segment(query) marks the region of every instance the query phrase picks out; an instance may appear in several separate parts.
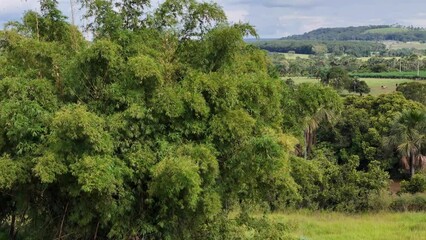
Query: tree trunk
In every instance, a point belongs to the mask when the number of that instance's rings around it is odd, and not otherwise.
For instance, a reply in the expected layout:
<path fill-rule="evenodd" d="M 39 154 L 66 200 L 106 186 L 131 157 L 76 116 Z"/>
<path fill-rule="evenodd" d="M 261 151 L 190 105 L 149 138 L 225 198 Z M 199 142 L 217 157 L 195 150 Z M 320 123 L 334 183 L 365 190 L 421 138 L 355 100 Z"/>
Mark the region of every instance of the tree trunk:
<path fill-rule="evenodd" d="M 305 158 L 306 160 L 312 151 L 312 148 L 316 141 L 315 136 L 315 130 L 313 128 L 309 127 L 308 128 L 305 138 L 306 144 L 306 149 Z"/>
<path fill-rule="evenodd" d="M 70 202 L 68 202 L 65 207 L 64 213 L 62 218 L 60 228 L 59 235 L 58 239 L 60 240 L 62 239 L 63 225 L 64 227 L 65 218 L 66 216 L 69 203 Z"/>
<path fill-rule="evenodd" d="M 308 127 L 305 131 L 305 147 L 304 158 L 307 159 L 312 149 L 313 140 L 313 136 L 311 127 Z"/>
<path fill-rule="evenodd" d="M 97 239 L 98 231 L 100 222 L 99 220 L 96 226 L 94 237 L 93 239 L 96 240 Z"/>
<path fill-rule="evenodd" d="M 308 147 L 307 151 L 308 157 L 312 151 L 312 147 L 314 142 L 314 136 L 312 128 L 311 130 L 310 128 L 309 135 Z"/>
<path fill-rule="evenodd" d="M 308 143 L 308 129 L 304 131 L 305 149 L 304 147 L 304 158 L 307 159 L 307 155 Z"/>
<path fill-rule="evenodd" d="M 12 215 L 12 216 L 10 228 L 9 233 L 9 237 L 11 240 L 15 240 L 16 238 L 16 232 L 15 228 L 16 220 L 16 216 L 14 212 Z"/>
<path fill-rule="evenodd" d="M 413 153 L 411 153 L 410 156 L 410 178 L 412 178 L 414 176 L 415 172 L 415 157 Z"/>

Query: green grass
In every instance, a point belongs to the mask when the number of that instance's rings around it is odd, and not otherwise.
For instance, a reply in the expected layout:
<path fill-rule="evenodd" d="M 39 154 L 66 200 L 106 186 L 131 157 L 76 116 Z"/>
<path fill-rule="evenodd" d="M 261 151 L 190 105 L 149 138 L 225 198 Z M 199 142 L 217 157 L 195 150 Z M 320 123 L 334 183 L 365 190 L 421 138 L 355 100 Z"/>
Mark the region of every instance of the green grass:
<path fill-rule="evenodd" d="M 417 74 L 417 71 L 412 71 L 402 72 L 396 71 L 398 72 L 385 72 L 375 73 L 371 72 L 365 73 L 359 73 L 351 74 L 358 77 L 367 78 L 406 78 L 415 79 L 417 78 L 426 79 L 426 71 L 420 71 L 418 76 Z"/>
<path fill-rule="evenodd" d="M 277 54 L 284 55 L 286 59 L 290 60 L 294 60 L 298 58 L 307 59 L 312 55 L 306 54 L 297 54 L 281 53 L 275 53 Z"/>
<path fill-rule="evenodd" d="M 402 58 L 400 57 L 380 57 L 380 58 L 388 60 L 394 59 L 398 60 Z M 359 57 L 356 59 L 358 59 L 365 62 L 369 60 L 371 57 Z M 421 58 L 422 60 L 423 56 L 421 56 Z"/>
<path fill-rule="evenodd" d="M 395 91 L 396 91 L 396 84 L 400 84 L 402 83 L 415 81 L 416 80 L 406 79 L 396 79 L 376 78 L 361 78 L 361 80 L 364 80 L 370 88 L 371 90 L 370 94 L 374 96 L 391 93 Z M 384 86 L 387 88 L 382 88 L 382 86 Z"/>
<path fill-rule="evenodd" d="M 290 78 L 297 84 L 306 83 L 304 82 L 313 83 L 319 83 L 319 80 L 315 78 L 307 77 L 283 77 L 284 80 L 286 80 Z"/>
<path fill-rule="evenodd" d="M 294 227 L 293 235 L 299 239 L 312 240 L 347 240 L 351 239 L 374 240 L 426 240 L 426 213 L 388 213 L 366 214 L 360 214 L 352 215 L 340 213 L 314 212 L 298 212 L 286 214 L 271 214 L 269 217 L 277 221 L 289 224 Z"/>
<path fill-rule="evenodd" d="M 370 94 L 374 96 L 378 96 L 378 95 L 391 93 L 395 91 L 396 89 L 396 84 L 400 84 L 406 82 L 411 82 L 416 80 L 406 79 L 397 79 L 375 78 L 361 78 L 361 80 L 364 80 L 370 88 L 371 90 Z M 304 77 L 291 77 L 296 84 L 305 83 L 303 82 L 319 83 L 319 80 L 314 78 Z M 386 88 L 382 88 L 382 86 L 386 86 Z M 288 77 L 283 78 L 287 80 Z M 425 82 L 426 84 L 426 81 L 422 81 Z"/>
<path fill-rule="evenodd" d="M 388 41 L 384 41 L 383 44 L 385 44 L 387 49 L 392 50 L 403 49 L 405 48 L 410 49 L 425 50 L 426 48 L 426 43 L 416 42 L 404 42 Z"/>

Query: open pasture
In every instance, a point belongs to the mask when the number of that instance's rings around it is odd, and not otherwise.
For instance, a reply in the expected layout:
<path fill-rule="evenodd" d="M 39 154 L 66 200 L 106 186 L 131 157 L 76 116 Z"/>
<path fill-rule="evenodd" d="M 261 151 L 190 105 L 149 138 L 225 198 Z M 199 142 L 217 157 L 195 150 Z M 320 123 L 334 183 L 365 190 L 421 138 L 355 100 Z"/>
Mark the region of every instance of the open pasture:
<path fill-rule="evenodd" d="M 362 80 L 366 81 L 367 85 L 371 88 L 371 90 L 370 94 L 376 96 L 382 94 L 386 94 L 394 92 L 396 90 L 397 84 L 399 84 L 407 82 L 418 81 L 422 81 L 422 80 L 400 79 L 396 79 L 376 78 L 359 78 Z M 291 78 L 296 84 L 305 83 L 303 82 L 319 83 L 319 80 L 315 78 L 303 77 L 287 77 L 283 78 L 286 79 Z"/>
<path fill-rule="evenodd" d="M 391 50 L 404 49 L 404 48 L 409 49 L 425 50 L 426 48 L 426 43 L 418 42 L 405 42 L 387 41 L 382 42 L 385 44 L 387 49 Z"/>
<path fill-rule="evenodd" d="M 293 235 L 296 239 L 311 240 L 345 240 L 352 239 L 375 240 L 426 240 L 426 213 L 380 213 L 358 214 L 348 214 L 332 212 L 294 212 L 296 213 L 272 214 L 269 217 L 277 221 L 290 225 L 293 230 Z"/>

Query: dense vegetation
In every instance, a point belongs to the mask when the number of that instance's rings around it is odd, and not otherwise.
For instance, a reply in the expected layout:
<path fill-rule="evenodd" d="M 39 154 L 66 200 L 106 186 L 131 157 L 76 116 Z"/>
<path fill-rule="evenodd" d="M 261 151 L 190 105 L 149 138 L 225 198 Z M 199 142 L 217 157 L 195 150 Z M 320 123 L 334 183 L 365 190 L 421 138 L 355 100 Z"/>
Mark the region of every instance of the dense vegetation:
<path fill-rule="evenodd" d="M 28 11 L 20 22 L 10 23 L 0 36 L 0 238 L 19 239 L 290 239 L 289 228 L 281 223 L 251 216 L 253 209 L 272 210 L 301 208 L 334 210 L 351 212 L 371 210 L 387 185 L 390 173 L 402 171 L 407 177 L 406 190 L 423 191 L 417 185 L 423 164 L 417 160 L 425 154 L 426 112 L 424 104 L 406 99 L 401 93 L 374 97 L 354 96 L 342 99 L 336 90 L 347 83 L 338 68 L 328 72 L 323 85 L 311 84 L 295 85 L 281 80 L 265 52 L 243 42 L 243 36 L 256 35 L 254 28 L 246 24 L 228 24 L 223 10 L 213 3 L 200 3 L 194 0 L 167 0 L 148 13 L 149 0 L 80 0 L 81 5 L 87 10 L 88 29 L 93 35 L 93 41 L 85 40 L 75 26 L 70 25 L 58 9 L 56 0 L 41 0 L 41 13 Z M 396 163 L 401 157 L 406 160 L 403 169 Z M 416 202 L 417 211 L 423 206 Z"/>
<path fill-rule="evenodd" d="M 423 84 L 419 82 L 410 82 L 412 83 L 399 84 L 396 90 L 400 92 L 408 99 L 419 102 L 425 105 L 426 105 L 426 84 Z"/>
<path fill-rule="evenodd" d="M 279 52 L 286 53 L 292 51 L 299 54 L 307 54 L 328 53 L 332 53 L 338 55 L 347 54 L 352 55 L 357 57 L 370 56 L 371 52 L 386 52 L 386 47 L 384 44 L 375 42 L 346 41 L 335 41 L 301 40 L 267 40 L 263 41 L 261 40 L 250 43 L 262 49 L 272 52 Z"/>
<path fill-rule="evenodd" d="M 426 40 L 426 30 L 421 28 L 397 26 L 380 25 L 378 26 L 369 26 L 336 28 L 322 28 L 300 35 L 295 35 L 275 40 L 268 40 L 248 41 L 249 43 L 259 47 L 270 52 L 278 52 L 283 53 L 294 52 L 298 54 L 320 54 L 327 53 L 335 55 L 348 55 L 358 57 L 368 57 L 372 55 L 379 56 L 401 57 L 408 56 L 415 54 L 424 53 L 424 43 Z"/>
<path fill-rule="evenodd" d="M 323 54 L 317 55 L 307 55 L 303 58 L 297 56 L 292 58 L 290 54 L 269 53 L 278 74 L 284 77 L 288 76 L 292 77 L 297 76 L 308 76 L 320 78 L 322 74 L 331 68 L 337 66 L 343 68 L 352 76 L 366 78 L 395 78 L 418 79 L 425 79 L 426 59 L 422 58 L 417 55 L 412 55 L 400 58 L 371 57 L 366 60 L 350 56 L 344 56 L 340 57 L 336 56 L 327 56 Z"/>
<path fill-rule="evenodd" d="M 283 38 L 283 40 L 306 40 L 329 41 L 399 41 L 403 42 L 412 41 L 426 41 L 426 30 L 422 28 L 407 27 L 396 25 L 395 26 L 389 25 L 375 25 L 371 26 L 348 27 L 332 28 L 320 28 L 301 35 L 295 35 Z"/>

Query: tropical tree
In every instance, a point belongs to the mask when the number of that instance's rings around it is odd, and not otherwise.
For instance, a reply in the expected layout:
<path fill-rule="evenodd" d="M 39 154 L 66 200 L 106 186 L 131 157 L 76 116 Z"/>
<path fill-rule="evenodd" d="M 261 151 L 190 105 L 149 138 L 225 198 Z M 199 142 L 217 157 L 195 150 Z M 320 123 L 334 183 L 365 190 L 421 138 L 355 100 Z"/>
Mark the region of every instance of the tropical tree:
<path fill-rule="evenodd" d="M 309 155 L 316 140 L 315 138 L 317 130 L 321 124 L 327 122 L 334 123 L 342 108 L 342 102 L 340 97 L 337 92 L 330 87 L 324 86 L 320 84 L 311 84 L 306 83 L 296 86 L 293 93 L 287 93 L 292 96 L 286 100 L 286 113 L 284 116 L 283 130 L 294 132 L 295 136 L 300 136 L 300 132 L 303 132 L 304 149 L 303 154 L 305 158 Z"/>
<path fill-rule="evenodd" d="M 336 116 L 333 109 L 328 109 L 324 107 L 321 107 L 317 109 L 317 110 L 313 115 L 305 117 L 304 122 L 305 129 L 304 132 L 305 147 L 304 156 L 306 159 L 312 150 L 312 148 L 316 141 L 315 136 L 318 129 L 321 123 L 326 122 L 331 123 L 335 120 Z"/>
<path fill-rule="evenodd" d="M 395 121 L 391 129 L 389 138 L 385 141 L 391 144 L 391 145 L 396 147 L 399 152 L 405 157 L 409 158 L 409 168 L 411 178 L 415 173 L 415 160 L 421 153 L 423 145 L 426 143 L 426 112 L 419 110 L 406 110 L 396 117 Z"/>

